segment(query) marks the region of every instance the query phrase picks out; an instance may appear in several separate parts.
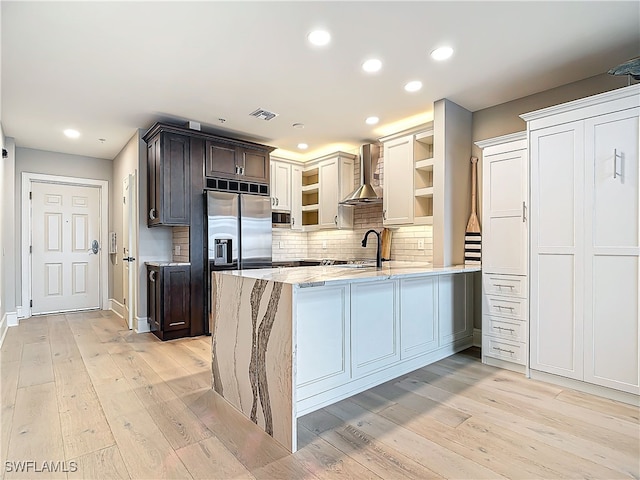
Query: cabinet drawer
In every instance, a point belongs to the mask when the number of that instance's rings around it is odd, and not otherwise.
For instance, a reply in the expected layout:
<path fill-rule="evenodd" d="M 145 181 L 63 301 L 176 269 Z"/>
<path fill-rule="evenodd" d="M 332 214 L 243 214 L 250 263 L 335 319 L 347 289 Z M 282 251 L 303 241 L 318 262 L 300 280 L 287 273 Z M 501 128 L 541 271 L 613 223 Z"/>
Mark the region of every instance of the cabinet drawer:
<path fill-rule="evenodd" d="M 527 298 L 527 277 L 521 276 L 513 276 L 493 274 L 483 274 L 483 290 L 486 295 L 498 295 L 514 297 Z"/>
<path fill-rule="evenodd" d="M 525 353 L 526 349 L 524 344 L 520 343 L 497 339 L 487 336 L 483 336 L 482 349 L 484 355 L 524 365 L 525 363 Z"/>
<path fill-rule="evenodd" d="M 527 317 L 527 302 L 525 299 L 504 297 L 492 296 L 485 295 L 483 305 L 483 314 L 486 315 L 502 317 L 517 320 L 525 320 Z"/>
<path fill-rule="evenodd" d="M 494 317 L 486 315 L 483 318 L 483 323 L 482 328 L 483 334 L 504 339 L 513 340 L 523 342 L 526 340 L 526 322 L 509 321 L 503 318 Z"/>

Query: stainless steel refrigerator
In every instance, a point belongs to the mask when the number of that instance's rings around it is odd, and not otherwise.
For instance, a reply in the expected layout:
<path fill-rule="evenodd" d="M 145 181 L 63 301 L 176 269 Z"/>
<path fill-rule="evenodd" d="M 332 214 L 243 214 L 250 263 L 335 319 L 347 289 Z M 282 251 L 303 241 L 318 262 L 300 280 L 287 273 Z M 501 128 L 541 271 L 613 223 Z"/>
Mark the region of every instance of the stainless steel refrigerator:
<path fill-rule="evenodd" d="M 269 268 L 272 264 L 272 226 L 270 197 L 258 195 L 232 193 L 213 191 L 207 191 L 207 209 L 208 255 L 210 271 L 217 270 L 236 269 Z"/>

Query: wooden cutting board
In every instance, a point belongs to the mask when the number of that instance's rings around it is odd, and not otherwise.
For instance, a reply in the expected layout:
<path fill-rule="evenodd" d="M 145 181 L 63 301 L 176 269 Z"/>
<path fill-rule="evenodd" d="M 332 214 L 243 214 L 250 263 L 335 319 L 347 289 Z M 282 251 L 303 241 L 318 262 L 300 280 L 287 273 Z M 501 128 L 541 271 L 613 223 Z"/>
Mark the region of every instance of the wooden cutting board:
<path fill-rule="evenodd" d="M 392 233 L 388 228 L 384 228 L 382 232 L 381 245 L 381 253 L 382 259 L 386 260 L 390 260 L 391 246 Z"/>

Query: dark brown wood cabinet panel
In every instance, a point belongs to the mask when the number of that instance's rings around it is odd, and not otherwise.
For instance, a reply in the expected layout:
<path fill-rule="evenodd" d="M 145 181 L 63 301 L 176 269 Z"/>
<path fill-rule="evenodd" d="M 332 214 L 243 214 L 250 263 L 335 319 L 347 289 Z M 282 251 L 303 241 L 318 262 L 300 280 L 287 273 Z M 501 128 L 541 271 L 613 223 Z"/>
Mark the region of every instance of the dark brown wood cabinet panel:
<path fill-rule="evenodd" d="M 160 303 L 159 298 L 161 297 L 160 286 L 160 274 L 159 267 L 147 266 L 148 297 L 147 295 L 148 303 L 148 322 L 150 326 L 150 330 L 153 332 L 160 330 L 160 323 L 158 315 L 158 307 Z"/>
<path fill-rule="evenodd" d="M 152 332 L 162 340 L 166 340 L 190 336 L 191 315 L 190 302 L 190 265 L 178 265 L 164 266 L 148 265 L 148 321 Z"/>
<path fill-rule="evenodd" d="M 237 146 L 221 143 L 217 143 L 210 141 L 205 141 L 206 152 L 205 159 L 205 175 L 211 177 L 235 178 L 237 174 Z"/>
<path fill-rule="evenodd" d="M 164 267 L 163 284 L 163 309 L 164 317 L 161 325 L 163 331 L 167 331 L 188 329 L 190 325 L 190 291 L 189 287 L 190 281 L 190 271 L 189 267 Z"/>
<path fill-rule="evenodd" d="M 242 159 L 242 176 L 245 180 L 265 183 L 269 183 L 270 172 L 269 153 L 264 151 L 246 149 L 242 149 L 240 155 Z"/>
<path fill-rule="evenodd" d="M 190 215 L 190 146 L 188 137 L 168 132 L 160 132 L 147 141 L 148 191 L 148 215 L 147 220 L 148 226 L 164 225 L 169 226 L 189 225 Z"/>

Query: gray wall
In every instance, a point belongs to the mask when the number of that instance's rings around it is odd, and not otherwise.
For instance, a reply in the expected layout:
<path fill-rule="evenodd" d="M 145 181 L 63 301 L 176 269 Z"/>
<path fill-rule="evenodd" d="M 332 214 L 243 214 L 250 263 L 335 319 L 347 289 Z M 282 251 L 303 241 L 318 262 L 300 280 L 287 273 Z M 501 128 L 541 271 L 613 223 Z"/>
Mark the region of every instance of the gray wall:
<path fill-rule="evenodd" d="M 101 180 L 108 182 L 109 192 L 113 189 L 112 173 L 114 164 L 110 160 L 24 148 L 15 148 L 15 195 L 14 199 L 15 231 L 16 244 L 13 253 L 17 260 L 21 258 L 21 247 L 22 243 L 21 232 L 22 172 Z M 14 281 L 16 286 L 16 299 L 17 305 L 22 306 L 21 291 L 20 287 L 22 280 L 21 261 L 16 261 Z M 109 229 L 112 224 L 111 213 L 113 209 L 109 207 Z"/>

